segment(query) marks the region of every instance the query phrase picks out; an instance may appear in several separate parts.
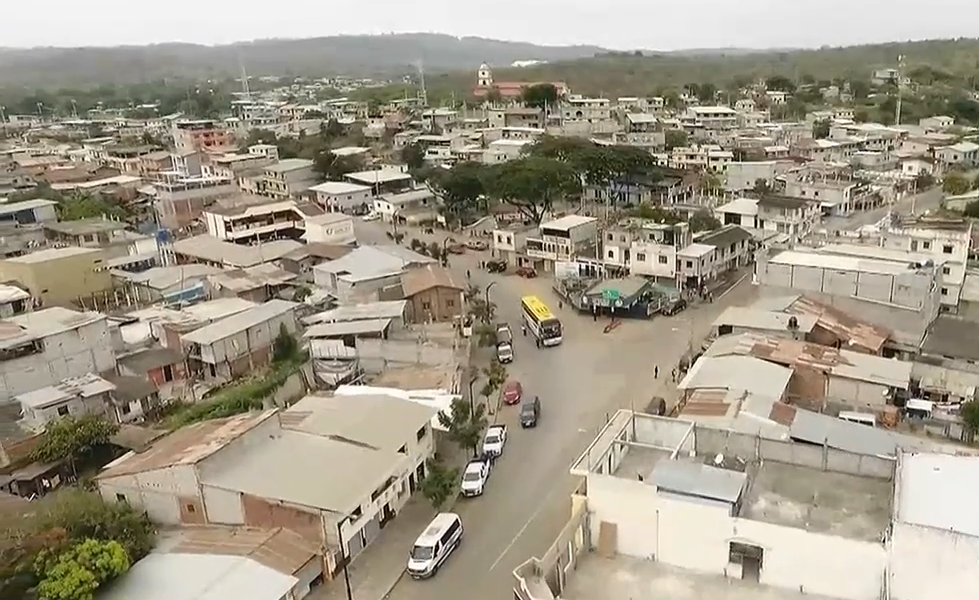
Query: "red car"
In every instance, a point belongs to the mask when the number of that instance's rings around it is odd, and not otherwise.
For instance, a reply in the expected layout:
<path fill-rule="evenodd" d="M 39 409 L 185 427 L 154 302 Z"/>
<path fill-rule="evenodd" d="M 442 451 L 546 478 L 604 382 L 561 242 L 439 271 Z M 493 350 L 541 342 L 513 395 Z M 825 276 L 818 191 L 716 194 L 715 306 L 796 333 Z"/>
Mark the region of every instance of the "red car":
<path fill-rule="evenodd" d="M 514 405 L 519 403 L 522 397 L 522 385 L 517 381 L 509 381 L 506 385 L 503 392 L 503 400 L 506 405 Z"/>

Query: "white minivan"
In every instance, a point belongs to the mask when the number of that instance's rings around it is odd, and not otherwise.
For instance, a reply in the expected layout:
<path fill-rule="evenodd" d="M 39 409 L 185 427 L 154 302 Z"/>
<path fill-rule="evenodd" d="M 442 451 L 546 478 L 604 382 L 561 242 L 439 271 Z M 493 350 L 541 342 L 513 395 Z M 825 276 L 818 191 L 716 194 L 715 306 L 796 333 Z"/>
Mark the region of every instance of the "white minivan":
<path fill-rule="evenodd" d="M 454 513 L 440 513 L 433 520 L 415 542 L 408 559 L 407 570 L 410 576 L 416 579 L 421 579 L 434 576 L 442 564 L 460 544 L 463 534 L 463 525 L 460 517 Z"/>

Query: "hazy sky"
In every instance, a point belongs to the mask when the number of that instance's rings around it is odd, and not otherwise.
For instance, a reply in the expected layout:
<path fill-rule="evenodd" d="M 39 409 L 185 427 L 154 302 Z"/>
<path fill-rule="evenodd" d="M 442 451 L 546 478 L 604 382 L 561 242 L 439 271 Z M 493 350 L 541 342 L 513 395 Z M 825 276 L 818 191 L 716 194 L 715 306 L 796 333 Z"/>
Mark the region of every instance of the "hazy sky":
<path fill-rule="evenodd" d="M 426 31 L 559 45 L 591 44 L 618 49 L 650 49 L 663 50 L 729 47 L 810 47 L 918 39 L 979 36 L 979 0 L 817 0 L 571 0 L 288 0 L 281 2 L 250 0 L 167 0 L 147 4 L 121 0 L 43 0 L 39 3 L 7 0 L 0 12 L 0 46 L 71 46 L 145 44 L 174 41 L 215 44 L 264 38 Z"/>

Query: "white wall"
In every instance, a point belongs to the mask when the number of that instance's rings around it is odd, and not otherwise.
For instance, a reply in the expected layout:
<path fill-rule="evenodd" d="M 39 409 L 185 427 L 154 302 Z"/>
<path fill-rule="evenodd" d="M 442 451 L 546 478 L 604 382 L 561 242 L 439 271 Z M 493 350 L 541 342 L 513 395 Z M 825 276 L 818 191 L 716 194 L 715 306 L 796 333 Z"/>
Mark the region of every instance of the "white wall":
<path fill-rule="evenodd" d="M 740 566 L 729 564 L 729 542 L 734 541 L 762 547 L 765 553 L 759 583 L 809 594 L 819 594 L 849 600 L 879 600 L 886 557 L 882 544 L 857 541 L 767 523 L 729 516 L 725 509 L 681 500 L 672 500 L 659 496 L 653 487 L 640 481 L 603 475 L 589 475 L 588 480 L 588 507 L 591 514 L 592 539 L 597 539 L 601 522 L 617 523 L 618 553 L 645 559 L 652 559 L 685 569 L 740 578 Z"/>
<path fill-rule="evenodd" d="M 229 525 L 239 525 L 244 524 L 244 512 L 242 506 L 241 493 L 203 485 L 202 490 L 203 503 L 208 522 Z"/>
<path fill-rule="evenodd" d="M 894 600 L 962 600 L 975 598 L 979 585 L 979 538 L 936 529 L 894 522 L 890 544 L 891 548 L 888 570 L 890 598 Z"/>
<path fill-rule="evenodd" d="M 199 498 L 197 477 L 192 465 L 179 465 L 130 475 L 126 475 L 98 481 L 99 490 L 103 498 L 112 503 L 120 499 L 117 495 L 121 494 L 130 505 L 140 507 L 147 512 L 152 521 L 163 524 L 180 524 L 180 509 L 178 497 Z"/>

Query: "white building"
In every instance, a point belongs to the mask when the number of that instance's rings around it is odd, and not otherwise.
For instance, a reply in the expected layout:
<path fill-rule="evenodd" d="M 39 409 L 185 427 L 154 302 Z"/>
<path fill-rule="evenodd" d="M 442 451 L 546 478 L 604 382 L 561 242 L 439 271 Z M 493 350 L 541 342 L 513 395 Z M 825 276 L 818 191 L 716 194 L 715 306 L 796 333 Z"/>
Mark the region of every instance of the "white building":
<path fill-rule="evenodd" d="M 693 242 L 688 223 L 666 224 L 638 219 L 628 219 L 606 229 L 602 234 L 602 262 L 606 267 L 625 271 L 632 275 L 648 276 L 673 280 L 677 273 L 677 252 Z"/>
<path fill-rule="evenodd" d="M 258 203 L 245 203 L 226 207 L 214 206 L 204 211 L 203 216 L 210 236 L 228 242 L 247 244 L 260 240 L 266 240 L 287 238 L 294 239 L 300 237 L 305 230 L 305 220 L 323 214 L 323 209 L 308 201 L 299 201 L 292 198 Z"/>
<path fill-rule="evenodd" d="M 737 125 L 737 120 L 738 116 L 735 110 L 726 106 L 694 106 L 688 108 L 686 114 L 682 117 L 685 122 L 707 129 L 734 129 Z"/>
<path fill-rule="evenodd" d="M 302 238 L 308 243 L 322 243 L 334 245 L 344 245 L 356 243 L 356 236 L 352 217 L 341 213 L 329 213 L 305 218 L 305 233 Z"/>
<path fill-rule="evenodd" d="M 110 333 L 105 315 L 94 312 L 81 312 L 59 307 L 52 307 L 31 313 L 21 314 L 0 322 L 0 403 L 12 401 L 15 396 L 60 383 L 64 380 L 89 374 L 115 371 L 116 360 Z"/>
<path fill-rule="evenodd" d="M 979 144 L 965 141 L 949 146 L 936 149 L 936 159 L 948 166 L 957 165 L 967 169 L 972 169 L 979 166 Z"/>
<path fill-rule="evenodd" d="M 346 182 L 328 181 L 313 186 L 308 190 L 315 194 L 316 201 L 326 212 L 340 212 L 349 214 L 361 212 L 366 213 L 372 205 L 373 190 L 370 186 Z"/>
<path fill-rule="evenodd" d="M 304 192 L 317 183 L 319 178 L 313 168 L 314 163 L 310 160 L 296 158 L 282 160 L 266 167 L 263 176 L 263 193 L 269 197 L 278 198 L 287 198 Z"/>
<path fill-rule="evenodd" d="M 526 256 L 536 262 L 535 266 L 544 271 L 553 272 L 555 262 L 571 262 L 580 257 L 589 255 L 594 256 L 598 235 L 598 218 L 575 215 L 568 215 L 558 219 L 543 223 L 538 227 L 538 236 L 528 236 L 526 243 Z"/>
<path fill-rule="evenodd" d="M 820 218 L 820 203 L 803 199 L 768 195 L 760 198 L 739 198 L 715 208 L 715 213 L 723 225 L 738 225 L 746 228 L 782 234 L 790 241 L 798 241 L 810 233 Z"/>

